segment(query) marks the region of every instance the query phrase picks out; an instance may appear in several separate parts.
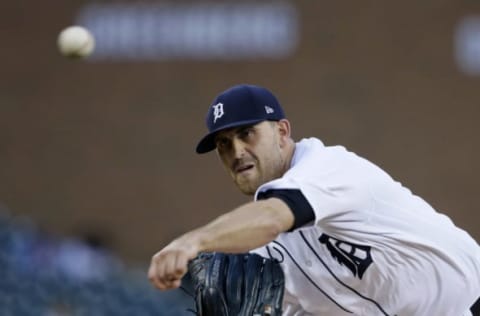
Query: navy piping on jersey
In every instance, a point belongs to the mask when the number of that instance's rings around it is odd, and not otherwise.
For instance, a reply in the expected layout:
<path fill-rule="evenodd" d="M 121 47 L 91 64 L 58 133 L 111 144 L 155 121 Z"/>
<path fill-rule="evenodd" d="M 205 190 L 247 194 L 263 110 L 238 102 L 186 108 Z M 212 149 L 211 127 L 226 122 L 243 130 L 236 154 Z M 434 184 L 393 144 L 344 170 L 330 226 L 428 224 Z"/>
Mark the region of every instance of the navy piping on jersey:
<path fill-rule="evenodd" d="M 471 311 L 473 316 L 480 316 L 480 296 L 471 308 Z"/>
<path fill-rule="evenodd" d="M 315 219 L 315 215 L 312 207 L 303 194 L 299 189 L 270 189 L 264 192 L 259 192 L 257 196 L 257 200 L 260 200 L 274 197 L 280 199 L 286 203 L 289 207 L 293 214 L 295 219 L 293 225 L 288 231 L 292 231 L 297 228 L 301 227 Z"/>
<path fill-rule="evenodd" d="M 273 256 L 270 249 L 271 247 L 267 245 L 266 248 L 267 251 L 270 259 L 274 259 L 274 258 L 280 263 L 284 262 L 285 259 L 283 254 L 278 248 L 274 247 L 273 249 L 277 252 L 280 257 L 281 255 L 281 259 L 277 259 L 279 258 Z"/>
<path fill-rule="evenodd" d="M 353 313 L 342 306 L 326 293 L 320 286 L 315 283 L 301 267 L 300 265 L 293 257 L 287 249 L 287 248 L 277 241 L 273 241 L 273 243 L 274 243 L 283 249 L 284 251 L 290 258 L 295 264 L 297 267 L 310 282 L 310 283 L 314 286 L 324 295 L 336 305 L 345 312 L 353 314 Z"/>
<path fill-rule="evenodd" d="M 302 238 L 307 245 L 315 255 L 322 264 L 330 273 L 334 278 L 336 280 L 343 286 L 350 290 L 356 294 L 360 297 L 374 304 L 385 316 L 389 316 L 389 314 L 381 307 L 379 303 L 374 300 L 363 295 L 340 280 L 332 271 L 325 262 L 321 259 L 320 255 L 316 252 L 312 246 L 308 241 L 301 230 L 299 232 Z"/>

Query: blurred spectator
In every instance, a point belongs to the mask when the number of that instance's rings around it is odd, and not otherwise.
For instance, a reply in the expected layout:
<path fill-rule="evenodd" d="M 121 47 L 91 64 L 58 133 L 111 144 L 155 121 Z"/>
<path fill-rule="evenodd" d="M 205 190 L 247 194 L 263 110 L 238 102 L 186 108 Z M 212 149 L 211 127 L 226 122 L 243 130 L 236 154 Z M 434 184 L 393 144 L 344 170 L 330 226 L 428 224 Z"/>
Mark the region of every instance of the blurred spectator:
<path fill-rule="evenodd" d="M 74 238 L 59 239 L 41 231 L 28 217 L 12 217 L 6 208 L 0 205 L 0 281 L 0 316 L 77 316 L 130 315 L 134 316 L 193 315 L 187 311 L 193 301 L 183 291 L 175 291 L 161 293 L 153 289 L 146 278 L 145 267 L 125 267 L 121 260 L 104 247 L 94 235 L 87 235 L 85 240 Z"/>

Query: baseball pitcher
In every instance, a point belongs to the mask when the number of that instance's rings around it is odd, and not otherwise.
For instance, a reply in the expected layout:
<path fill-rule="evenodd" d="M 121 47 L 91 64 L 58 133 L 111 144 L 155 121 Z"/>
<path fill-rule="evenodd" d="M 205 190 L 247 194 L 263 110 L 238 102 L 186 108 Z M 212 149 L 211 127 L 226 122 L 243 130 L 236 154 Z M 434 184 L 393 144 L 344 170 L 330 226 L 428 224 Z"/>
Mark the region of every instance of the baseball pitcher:
<path fill-rule="evenodd" d="M 181 235 L 153 256 L 148 274 L 153 284 L 163 290 L 179 287 L 183 276 L 188 272 L 192 277 L 195 289 L 196 312 L 200 315 L 277 315 L 300 316 L 308 315 L 421 316 L 456 316 L 479 315 L 480 279 L 480 247 L 467 233 L 376 165 L 341 146 L 326 146 L 318 138 L 306 138 L 296 142 L 291 137 L 291 127 L 276 97 L 267 89 L 251 85 L 237 85 L 219 94 L 211 104 L 206 119 L 208 134 L 201 139 L 196 149 L 199 154 L 215 150 L 226 170 L 242 193 L 253 196 L 253 201 L 237 207 L 204 226 Z"/>

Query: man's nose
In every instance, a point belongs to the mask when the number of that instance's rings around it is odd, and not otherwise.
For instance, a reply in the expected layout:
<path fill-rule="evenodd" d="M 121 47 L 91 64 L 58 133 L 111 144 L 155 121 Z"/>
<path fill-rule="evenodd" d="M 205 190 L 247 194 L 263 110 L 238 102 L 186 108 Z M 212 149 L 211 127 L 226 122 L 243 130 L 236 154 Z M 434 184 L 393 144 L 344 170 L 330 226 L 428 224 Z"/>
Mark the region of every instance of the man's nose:
<path fill-rule="evenodd" d="M 237 159 L 242 158 L 245 154 L 245 143 L 239 139 L 234 138 L 232 142 L 232 148 L 234 156 Z"/>

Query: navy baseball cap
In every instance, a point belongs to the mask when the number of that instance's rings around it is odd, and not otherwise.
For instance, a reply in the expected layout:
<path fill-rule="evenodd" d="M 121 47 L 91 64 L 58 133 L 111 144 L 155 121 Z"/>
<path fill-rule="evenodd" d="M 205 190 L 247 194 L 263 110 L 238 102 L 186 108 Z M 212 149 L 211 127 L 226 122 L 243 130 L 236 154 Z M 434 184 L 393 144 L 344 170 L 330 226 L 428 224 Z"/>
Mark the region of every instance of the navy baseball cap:
<path fill-rule="evenodd" d="M 285 114 L 276 97 L 268 90 L 262 87 L 252 85 L 240 84 L 232 87 L 224 91 L 215 98 L 208 111 L 206 118 L 206 123 L 208 130 L 208 134 L 201 139 L 196 148 L 196 152 L 200 154 L 212 151 L 216 148 L 215 139 L 216 133 L 222 130 L 239 126 L 255 124 L 266 120 L 277 121 L 285 118 Z"/>

